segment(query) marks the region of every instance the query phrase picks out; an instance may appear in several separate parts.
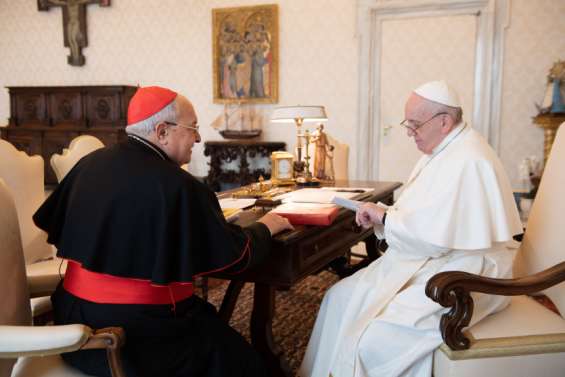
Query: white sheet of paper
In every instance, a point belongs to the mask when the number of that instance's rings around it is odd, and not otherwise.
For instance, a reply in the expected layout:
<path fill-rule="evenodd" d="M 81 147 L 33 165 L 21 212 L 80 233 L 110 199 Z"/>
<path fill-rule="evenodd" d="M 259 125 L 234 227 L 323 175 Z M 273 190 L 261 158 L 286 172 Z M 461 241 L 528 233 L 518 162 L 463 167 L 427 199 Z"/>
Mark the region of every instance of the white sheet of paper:
<path fill-rule="evenodd" d="M 256 199 L 252 198 L 224 198 L 219 200 L 220 207 L 223 209 L 231 208 L 238 209 L 243 209 L 254 205 L 256 201 Z"/>
<path fill-rule="evenodd" d="M 340 206 L 356 212 L 358 208 L 362 203 L 363 202 L 348 199 L 339 197 L 335 197 L 332 202 Z"/>
<path fill-rule="evenodd" d="M 345 192 L 339 192 L 331 190 L 325 190 L 317 188 L 305 188 L 303 189 L 297 190 L 284 195 L 285 196 L 280 197 L 284 203 L 322 203 L 331 204 L 334 197 L 351 198 L 359 193 Z"/>

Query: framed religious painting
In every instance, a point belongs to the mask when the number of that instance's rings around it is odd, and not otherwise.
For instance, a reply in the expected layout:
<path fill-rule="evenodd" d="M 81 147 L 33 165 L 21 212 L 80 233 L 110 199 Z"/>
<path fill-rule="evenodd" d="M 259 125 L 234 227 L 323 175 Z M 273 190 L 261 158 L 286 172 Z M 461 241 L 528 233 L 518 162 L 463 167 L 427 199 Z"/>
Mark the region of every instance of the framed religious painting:
<path fill-rule="evenodd" d="M 276 103 L 278 99 L 278 65 L 279 59 L 278 44 L 278 6 L 275 4 L 244 7 L 212 9 L 213 36 L 213 84 L 214 102 L 226 104 L 237 103 Z"/>

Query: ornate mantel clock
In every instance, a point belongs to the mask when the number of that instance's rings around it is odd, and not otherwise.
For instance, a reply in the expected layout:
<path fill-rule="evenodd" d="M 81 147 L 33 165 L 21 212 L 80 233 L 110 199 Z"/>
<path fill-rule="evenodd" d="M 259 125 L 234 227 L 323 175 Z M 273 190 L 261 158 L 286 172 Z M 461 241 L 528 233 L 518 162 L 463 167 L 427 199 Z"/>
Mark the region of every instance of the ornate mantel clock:
<path fill-rule="evenodd" d="M 284 151 L 276 151 L 271 154 L 272 170 L 271 179 L 273 183 L 279 185 L 290 184 L 294 184 L 294 178 L 293 169 L 294 157 L 291 153 Z"/>

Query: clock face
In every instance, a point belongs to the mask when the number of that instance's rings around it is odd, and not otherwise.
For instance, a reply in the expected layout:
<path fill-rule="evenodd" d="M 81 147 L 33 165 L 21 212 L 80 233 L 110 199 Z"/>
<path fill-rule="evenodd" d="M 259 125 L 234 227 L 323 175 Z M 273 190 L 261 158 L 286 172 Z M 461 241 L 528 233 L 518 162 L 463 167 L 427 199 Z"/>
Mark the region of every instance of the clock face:
<path fill-rule="evenodd" d="M 288 179 L 292 178 L 292 168 L 290 160 L 286 159 L 280 159 L 279 162 L 278 167 L 279 179 Z"/>

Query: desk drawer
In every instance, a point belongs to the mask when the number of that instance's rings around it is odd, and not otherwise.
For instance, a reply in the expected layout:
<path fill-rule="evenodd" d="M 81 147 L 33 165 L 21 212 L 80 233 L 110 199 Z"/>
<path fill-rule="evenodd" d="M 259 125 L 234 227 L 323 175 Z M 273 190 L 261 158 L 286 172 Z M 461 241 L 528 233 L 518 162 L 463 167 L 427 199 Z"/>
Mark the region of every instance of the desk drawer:
<path fill-rule="evenodd" d="M 353 220 L 349 219 L 340 223 L 336 228 L 323 230 L 314 238 L 303 243 L 299 248 L 299 267 L 300 271 L 311 273 L 322 267 L 330 261 L 343 254 L 351 247 L 364 238 L 363 231 L 359 228 L 353 225 Z"/>

